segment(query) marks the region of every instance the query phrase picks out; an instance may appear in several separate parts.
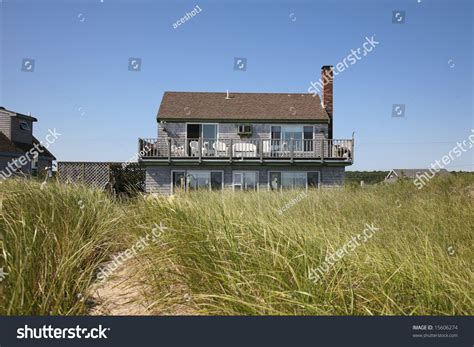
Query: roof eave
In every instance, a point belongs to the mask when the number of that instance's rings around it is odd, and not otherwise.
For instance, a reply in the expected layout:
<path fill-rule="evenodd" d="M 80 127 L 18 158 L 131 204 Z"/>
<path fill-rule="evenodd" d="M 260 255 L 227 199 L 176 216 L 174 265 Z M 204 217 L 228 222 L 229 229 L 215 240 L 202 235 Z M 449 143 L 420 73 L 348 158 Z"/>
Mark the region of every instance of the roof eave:
<path fill-rule="evenodd" d="M 155 121 L 159 122 L 163 121 L 176 123 L 181 122 L 201 122 L 224 123 L 246 123 L 250 122 L 255 123 L 310 123 L 312 124 L 317 123 L 321 123 L 326 124 L 330 122 L 329 118 L 327 119 L 272 119 L 261 118 L 243 119 L 226 119 L 204 118 L 181 118 L 173 117 L 157 116 Z"/>
<path fill-rule="evenodd" d="M 34 122 L 37 122 L 38 120 L 37 118 L 30 116 L 18 113 L 15 113 L 14 117 L 15 116 L 19 118 L 20 118 Z"/>

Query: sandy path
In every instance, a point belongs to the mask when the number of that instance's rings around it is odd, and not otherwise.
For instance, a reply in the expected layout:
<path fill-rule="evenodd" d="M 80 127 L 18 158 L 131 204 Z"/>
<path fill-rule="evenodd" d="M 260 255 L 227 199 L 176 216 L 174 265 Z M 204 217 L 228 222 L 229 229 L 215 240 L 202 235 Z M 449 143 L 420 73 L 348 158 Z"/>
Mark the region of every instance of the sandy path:
<path fill-rule="evenodd" d="M 92 288 L 92 300 L 94 304 L 89 311 L 89 315 L 135 315 L 139 316 L 148 315 L 196 315 L 197 311 L 193 307 L 191 295 L 184 285 L 178 283 L 170 286 L 161 296 L 173 296 L 174 300 L 168 306 L 158 305 L 156 303 L 150 302 L 148 298 L 158 297 L 146 283 L 144 270 L 145 266 L 135 259 L 129 259 L 123 263 L 104 281 L 99 281 L 94 284 Z"/>
<path fill-rule="evenodd" d="M 89 313 L 91 315 L 150 315 L 155 314 L 148 308 L 150 305 L 146 298 L 146 293 L 151 291 L 143 281 L 143 273 L 139 270 L 143 268 L 137 260 L 133 259 L 129 259 L 122 264 L 104 281 L 99 281 L 92 287 L 93 293 L 92 298 L 96 305 L 92 307 Z"/>

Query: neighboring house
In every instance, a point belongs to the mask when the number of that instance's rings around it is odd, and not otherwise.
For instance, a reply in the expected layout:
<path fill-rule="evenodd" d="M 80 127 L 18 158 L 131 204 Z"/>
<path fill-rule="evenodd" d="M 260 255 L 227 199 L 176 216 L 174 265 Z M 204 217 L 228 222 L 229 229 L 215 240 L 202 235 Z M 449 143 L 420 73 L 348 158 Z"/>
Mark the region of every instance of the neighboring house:
<path fill-rule="evenodd" d="M 389 183 L 397 181 L 399 179 L 407 179 L 414 180 L 419 177 L 424 176 L 430 177 L 433 175 L 430 170 L 428 169 L 392 169 L 385 178 L 385 182 Z M 437 173 L 435 172 L 436 175 L 449 175 L 450 173 L 445 169 L 440 169 Z"/>
<path fill-rule="evenodd" d="M 305 189 L 344 185 L 345 166 L 353 164 L 354 152 L 354 139 L 333 140 L 333 72 L 331 66 L 322 66 L 323 79 L 328 81 L 323 88 L 322 99 L 311 94 L 234 93 L 178 92 L 165 92 L 157 115 L 158 135 L 156 139 L 139 139 L 140 162 L 146 166 L 146 192 L 170 194 L 178 190 L 195 190 L 199 189 L 220 190 L 226 188 L 237 190 L 258 190 Z"/>
<path fill-rule="evenodd" d="M 51 171 L 52 161 L 56 159 L 47 149 L 40 145 L 40 142 L 33 135 L 33 123 L 37 121 L 36 118 L 5 109 L 4 107 L 0 107 L 0 178 L 6 178 L 18 173 L 29 174 L 34 174 L 37 172 L 44 171 L 46 167 Z M 20 160 L 20 157 L 24 156 L 35 146 L 43 151 L 34 151 L 40 154 L 30 160 Z"/>

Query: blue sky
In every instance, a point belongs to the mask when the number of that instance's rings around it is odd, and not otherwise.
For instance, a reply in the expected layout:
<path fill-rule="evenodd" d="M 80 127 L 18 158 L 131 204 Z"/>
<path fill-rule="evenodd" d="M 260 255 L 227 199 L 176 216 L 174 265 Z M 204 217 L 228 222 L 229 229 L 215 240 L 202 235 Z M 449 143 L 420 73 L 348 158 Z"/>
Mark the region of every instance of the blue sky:
<path fill-rule="evenodd" d="M 63 134 L 51 148 L 59 160 L 98 161 L 125 161 L 134 156 L 137 149 L 137 137 L 156 137 L 156 114 L 164 91 L 294 92 L 306 92 L 310 82 L 319 79 L 321 65 L 336 64 L 373 35 L 380 44 L 369 54 L 336 77 L 334 83 L 335 138 L 349 138 L 355 130 L 356 142 L 355 163 L 350 170 L 365 170 L 426 167 L 468 137 L 474 127 L 473 98 L 473 2 L 460 0 L 262 1 L 121 1 L 117 0 L 51 1 L 3 0 L 1 4 L 1 79 L 0 104 L 11 110 L 36 116 L 35 135 L 41 140 L 51 128 Z M 474 170 L 474 153 L 472 149 L 455 160 L 448 168 L 455 170 Z M 175 30 L 173 24 L 197 5 L 203 10 Z M 247 71 L 233 71 L 234 57 L 247 57 Z M 128 71 L 128 62 L 131 57 L 142 59 L 141 71 Z M 406 104 L 405 117 L 392 117 L 393 104 Z M 404 11 L 404 24 L 392 24 L 393 10 Z M 34 72 L 21 71 L 24 58 L 34 59 Z"/>

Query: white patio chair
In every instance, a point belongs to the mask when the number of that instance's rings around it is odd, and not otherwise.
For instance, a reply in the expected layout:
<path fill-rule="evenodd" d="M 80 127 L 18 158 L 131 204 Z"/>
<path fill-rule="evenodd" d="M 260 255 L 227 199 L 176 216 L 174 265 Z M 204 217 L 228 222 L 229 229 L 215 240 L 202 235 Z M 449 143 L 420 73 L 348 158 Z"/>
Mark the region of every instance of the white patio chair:
<path fill-rule="evenodd" d="M 189 145 L 191 150 L 191 156 L 198 156 L 199 150 L 199 145 L 198 141 L 190 141 Z"/>
<path fill-rule="evenodd" d="M 181 146 L 177 146 L 177 155 L 180 156 L 184 156 L 185 150 L 184 152 L 184 147 L 180 145 Z"/>
<path fill-rule="evenodd" d="M 171 154 L 174 156 L 176 156 L 178 151 L 177 146 L 175 145 L 171 145 Z"/>
<path fill-rule="evenodd" d="M 184 150 L 183 146 L 171 145 L 171 152 L 173 156 L 183 156 L 184 154 Z"/>
<path fill-rule="evenodd" d="M 220 141 L 217 141 L 213 143 L 213 148 L 214 150 L 217 154 L 217 156 L 226 156 L 228 155 L 227 151 L 227 147 L 225 143 Z"/>
<path fill-rule="evenodd" d="M 262 140 L 263 153 L 266 154 L 270 153 L 271 151 L 271 140 Z"/>

